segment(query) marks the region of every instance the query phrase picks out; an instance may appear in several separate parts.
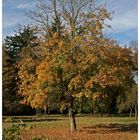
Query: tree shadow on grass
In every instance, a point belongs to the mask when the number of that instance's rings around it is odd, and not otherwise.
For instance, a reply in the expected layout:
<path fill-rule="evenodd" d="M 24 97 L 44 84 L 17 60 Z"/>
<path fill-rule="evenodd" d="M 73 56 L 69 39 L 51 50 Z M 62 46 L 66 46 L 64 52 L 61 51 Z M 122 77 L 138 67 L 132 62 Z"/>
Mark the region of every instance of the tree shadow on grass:
<path fill-rule="evenodd" d="M 54 118 L 56 119 L 52 118 L 47 118 L 49 119 L 45 118 L 40 118 L 36 119 L 35 118 L 31 119 L 14 119 L 11 121 L 17 123 L 21 121 L 24 122 L 37 122 L 50 121 L 63 121 L 65 119 L 59 119 L 61 118 L 58 119 Z"/>
<path fill-rule="evenodd" d="M 88 131 L 86 132 L 91 134 L 94 133 L 103 133 L 101 134 L 109 133 L 113 133 L 124 132 L 137 133 L 138 131 L 138 125 L 137 123 L 125 124 L 113 123 L 115 124 L 107 124 L 107 125 L 105 124 L 95 125 L 87 127 L 82 127 L 84 128 L 80 131 Z"/>
<path fill-rule="evenodd" d="M 33 119 L 27 120 L 23 120 L 23 122 L 34 122 L 35 120 L 35 122 L 48 121 L 60 121 L 65 119 L 50 119 L 52 118 L 46 119 L 47 118 L 43 119 Z"/>

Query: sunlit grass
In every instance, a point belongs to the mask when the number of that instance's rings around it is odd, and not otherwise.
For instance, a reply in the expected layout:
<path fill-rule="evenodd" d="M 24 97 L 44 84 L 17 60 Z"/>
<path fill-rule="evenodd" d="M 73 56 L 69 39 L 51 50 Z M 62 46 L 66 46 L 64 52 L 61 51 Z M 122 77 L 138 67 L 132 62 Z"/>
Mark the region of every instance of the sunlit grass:
<path fill-rule="evenodd" d="M 59 115 L 55 116 L 56 115 L 52 115 L 48 116 L 35 116 L 28 118 L 30 117 L 19 117 L 18 119 L 22 120 L 26 125 L 27 126 L 23 129 L 22 136 L 23 140 L 32 140 L 33 137 L 40 137 L 44 140 L 46 139 L 51 140 L 72 140 L 70 139 L 77 140 L 136 140 L 137 138 L 137 122 L 134 117 L 97 117 L 89 115 L 87 116 L 80 116 L 76 117 L 77 126 L 77 130 L 78 131 L 73 134 L 71 134 L 70 130 L 70 126 L 69 117 L 67 116 L 63 116 Z M 2 127 L 6 127 L 12 124 L 8 122 L 4 122 Z M 15 122 L 18 123 L 18 122 L 19 121 Z"/>

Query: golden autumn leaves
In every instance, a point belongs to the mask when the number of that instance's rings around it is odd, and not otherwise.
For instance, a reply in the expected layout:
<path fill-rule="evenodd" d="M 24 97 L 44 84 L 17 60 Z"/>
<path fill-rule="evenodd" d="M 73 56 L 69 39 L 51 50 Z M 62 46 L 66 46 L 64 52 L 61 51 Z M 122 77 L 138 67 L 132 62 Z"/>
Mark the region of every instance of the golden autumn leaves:
<path fill-rule="evenodd" d="M 76 8 L 77 1 L 69 3 L 72 5 L 67 5 L 66 1 L 63 1 L 62 13 L 58 16 L 56 10 L 56 3 L 54 3 L 55 14 L 54 21 L 58 21 L 52 24 L 53 29 L 52 31 L 51 25 L 46 28 L 48 32 L 39 39 L 37 39 L 38 45 L 32 49 L 31 55 L 23 58 L 18 64 L 19 72 L 18 74 L 19 78 L 19 92 L 23 97 L 24 103 L 29 104 L 34 108 L 42 108 L 46 103 L 46 99 L 48 99 L 51 94 L 52 98 L 56 93 L 58 98 L 61 97 L 61 101 L 60 102 L 73 104 L 74 100 L 83 96 L 95 99 L 100 97 L 105 98 L 107 97 L 106 88 L 111 87 L 117 87 L 122 85 L 132 72 L 134 64 L 133 65 L 132 57 L 133 57 L 131 49 L 121 47 L 111 40 L 103 37 L 102 29 L 106 27 L 111 27 L 104 23 L 106 19 L 111 19 L 110 14 L 104 7 L 99 7 L 93 10 L 91 9 L 87 12 L 81 9 L 86 7 L 90 2 L 89 0 L 86 6 L 84 1 L 80 1 L 81 5 L 78 4 Z M 75 8 L 75 12 L 71 15 L 71 10 Z M 63 19 L 62 23 L 65 25 L 61 25 L 61 19 Z M 69 10 L 69 6 L 71 7 Z"/>
<path fill-rule="evenodd" d="M 42 43 L 45 51 L 44 54 L 44 59 L 37 60 L 31 58 L 27 58 L 19 62 L 18 68 L 20 69 L 18 74 L 20 79 L 19 88 L 19 92 L 24 98 L 23 103 L 29 104 L 35 108 L 43 108 L 46 102 L 47 96 L 50 93 L 52 97 L 55 92 L 59 94 L 65 98 L 67 98 L 69 92 L 73 98 L 80 98 L 83 96 L 96 100 L 96 98 L 106 98 L 107 94 L 104 91 L 107 87 L 120 86 L 130 73 L 131 73 L 133 65 L 131 60 L 132 54 L 131 50 L 127 48 L 123 48 L 117 45 L 109 43 L 106 39 L 100 39 L 102 43 L 97 46 L 92 45 L 93 41 L 89 39 L 90 45 L 91 46 L 87 46 L 87 44 L 77 45 L 70 44 L 70 43 L 59 37 L 57 33 L 55 33 L 54 36 L 47 41 Z M 93 88 L 96 89 L 94 92 Z M 109 44 L 110 45 L 104 45 Z"/>

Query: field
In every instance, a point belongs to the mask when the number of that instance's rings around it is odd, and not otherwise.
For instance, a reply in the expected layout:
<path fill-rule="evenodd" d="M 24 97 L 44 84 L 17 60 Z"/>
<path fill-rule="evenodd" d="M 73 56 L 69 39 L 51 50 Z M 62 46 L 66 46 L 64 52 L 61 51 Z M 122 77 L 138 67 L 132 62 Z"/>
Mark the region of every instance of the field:
<path fill-rule="evenodd" d="M 108 117 L 88 116 L 78 116 L 76 117 L 77 127 L 77 131 L 72 134 L 70 131 L 70 127 L 69 120 L 68 116 L 52 115 L 48 116 L 23 116 L 8 118 L 7 117 L 3 119 L 3 127 L 9 127 L 12 123 L 16 124 L 20 122 L 24 123 L 25 125 L 21 132 L 21 134 L 22 140 L 137 140 L 137 122 L 136 122 L 134 117 L 128 118 L 130 117 Z"/>

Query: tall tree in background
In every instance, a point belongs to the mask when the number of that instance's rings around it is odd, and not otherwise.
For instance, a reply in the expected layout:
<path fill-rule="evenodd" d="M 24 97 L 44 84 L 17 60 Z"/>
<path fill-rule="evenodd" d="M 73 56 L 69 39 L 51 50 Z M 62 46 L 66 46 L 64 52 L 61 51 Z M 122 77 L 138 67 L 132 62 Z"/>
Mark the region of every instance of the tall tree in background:
<path fill-rule="evenodd" d="M 8 54 L 8 53 L 4 47 L 1 49 L 3 49 L 3 53 L 2 57 L 3 63 L 3 67 L 2 72 L 3 76 L 2 83 L 3 87 L 2 89 L 3 95 L 2 93 L 3 97 L 3 113 L 4 115 L 10 113 L 8 114 L 12 114 L 11 110 L 12 111 L 14 111 L 16 105 L 16 108 L 18 103 L 15 93 L 16 95 L 17 87 L 14 85 L 16 85 L 15 74 L 15 69 L 14 64 L 12 60 Z"/>
<path fill-rule="evenodd" d="M 26 47 L 30 44 L 31 45 L 35 45 L 32 43 L 35 43 L 36 36 L 35 35 L 36 33 L 34 28 L 29 26 L 30 25 L 24 26 L 20 25 L 16 28 L 18 28 L 15 35 L 13 36 L 6 36 L 5 40 L 4 41 L 5 47 L 6 49 L 14 60 L 16 61 L 19 57 L 20 56 L 20 52 L 22 49 L 22 48 Z"/>
<path fill-rule="evenodd" d="M 126 111 L 130 111 L 130 116 L 132 116 L 132 113 L 135 112 L 135 117 L 137 121 L 138 111 L 138 78 L 137 80 L 138 74 L 138 46 L 137 41 L 131 41 L 129 47 L 131 48 L 132 52 L 132 56 L 133 68 L 131 74 L 129 74 L 129 77 L 125 83 L 124 88 L 123 86 L 122 92 L 124 92 L 124 94 L 120 94 L 118 97 L 118 101 L 117 99 L 118 104 L 118 108 L 119 110 L 117 111 L 121 112 Z"/>
<path fill-rule="evenodd" d="M 8 52 L 5 48 L 4 46 L 3 46 L 2 65 L 3 63 L 2 72 L 2 100 L 2 111 L 3 115 L 19 115 L 32 114 L 33 112 L 33 110 L 31 110 L 31 107 L 25 105 L 21 105 L 20 102 L 20 101 L 22 98 L 21 96 L 17 94 L 18 87 L 17 84 L 17 73 L 15 66 L 15 62 L 11 57 Z M 30 110 L 30 114 L 29 112 Z"/>
<path fill-rule="evenodd" d="M 16 67 L 16 65 L 17 61 L 21 60 L 21 56 L 22 57 L 20 54 L 23 48 L 24 48 L 28 47 L 29 43 L 32 48 L 35 44 L 35 41 L 32 41 L 36 38 L 34 29 L 28 26 L 21 26 L 18 28 L 18 32 L 13 36 L 7 36 L 4 41 L 3 52 L 3 114 L 7 113 L 12 114 L 12 112 L 15 114 L 14 112 L 22 112 L 23 106 L 24 105 L 20 105 L 21 95 L 20 97 L 17 93 L 18 87 L 17 83 L 18 79 L 18 74 L 17 76 L 18 70 Z M 9 109 L 9 111 L 5 111 L 8 109 Z M 11 104 L 11 107 L 8 106 Z M 12 110 L 11 108 L 12 106 Z M 21 109 L 20 108 L 21 106 Z"/>

